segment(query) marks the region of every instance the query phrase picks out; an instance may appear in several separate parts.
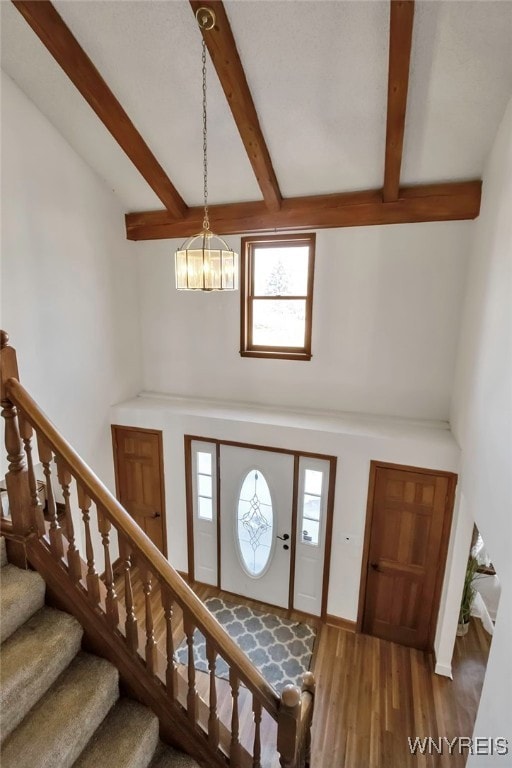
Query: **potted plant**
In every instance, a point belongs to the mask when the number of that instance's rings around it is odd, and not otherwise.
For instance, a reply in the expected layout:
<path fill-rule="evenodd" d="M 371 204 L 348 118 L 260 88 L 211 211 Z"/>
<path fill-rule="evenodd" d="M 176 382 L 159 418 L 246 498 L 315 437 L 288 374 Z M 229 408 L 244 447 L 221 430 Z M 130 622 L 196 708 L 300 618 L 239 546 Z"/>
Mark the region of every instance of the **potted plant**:
<path fill-rule="evenodd" d="M 460 608 L 459 618 L 457 630 L 457 636 L 463 636 L 467 634 L 469 626 L 471 608 L 476 592 L 474 584 L 477 577 L 477 571 L 479 564 L 477 558 L 471 554 L 468 560 L 464 582 Z"/>

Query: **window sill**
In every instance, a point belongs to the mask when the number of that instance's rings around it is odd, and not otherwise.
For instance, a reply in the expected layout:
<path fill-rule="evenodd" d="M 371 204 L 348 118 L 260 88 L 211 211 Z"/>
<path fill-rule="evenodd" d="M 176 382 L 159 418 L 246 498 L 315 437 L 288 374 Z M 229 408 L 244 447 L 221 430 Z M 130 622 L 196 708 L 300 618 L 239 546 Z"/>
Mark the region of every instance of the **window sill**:
<path fill-rule="evenodd" d="M 269 350 L 244 350 L 239 352 L 241 357 L 259 358 L 288 360 L 305 361 L 310 361 L 312 357 L 311 353 L 303 352 L 289 352 L 282 350 L 271 351 Z"/>

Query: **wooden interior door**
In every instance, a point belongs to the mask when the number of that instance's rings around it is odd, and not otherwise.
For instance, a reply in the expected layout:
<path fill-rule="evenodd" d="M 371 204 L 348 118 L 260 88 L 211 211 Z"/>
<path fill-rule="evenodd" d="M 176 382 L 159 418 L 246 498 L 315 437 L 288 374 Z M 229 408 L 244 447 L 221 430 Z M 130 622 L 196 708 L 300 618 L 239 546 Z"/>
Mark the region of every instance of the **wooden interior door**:
<path fill-rule="evenodd" d="M 160 431 L 112 425 L 112 430 L 117 498 L 162 553 L 166 556 L 166 534 L 162 436 Z"/>
<path fill-rule="evenodd" d="M 436 621 L 450 529 L 456 476 L 448 473 L 372 463 L 368 507 L 365 556 L 363 561 L 362 590 L 360 609 L 360 624 L 363 632 L 405 645 L 426 650 L 431 650 Z"/>

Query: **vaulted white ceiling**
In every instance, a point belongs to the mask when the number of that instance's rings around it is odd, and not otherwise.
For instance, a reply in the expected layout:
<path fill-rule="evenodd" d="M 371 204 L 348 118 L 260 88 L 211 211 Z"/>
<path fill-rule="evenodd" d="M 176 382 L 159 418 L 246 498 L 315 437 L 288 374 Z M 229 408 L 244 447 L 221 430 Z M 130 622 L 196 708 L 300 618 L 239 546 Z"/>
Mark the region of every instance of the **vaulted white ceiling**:
<path fill-rule="evenodd" d="M 282 193 L 286 197 L 382 187 L 386 124 L 389 10 L 388 2 L 301 0 L 228 0 L 225 5 Z M 417 1 L 416 5 L 402 176 L 403 184 L 478 178 L 512 89 L 512 0 Z M 113 91 L 188 205 L 198 205 L 202 202 L 201 73 L 201 37 L 188 1 L 58 0 L 56 8 Z M 2 67 L 112 189 L 128 210 L 160 209 L 160 202 L 12 4 L 1 1 L 2 41 Z M 208 88 L 210 198 L 212 203 L 260 200 L 261 194 L 215 72 L 210 65 Z"/>

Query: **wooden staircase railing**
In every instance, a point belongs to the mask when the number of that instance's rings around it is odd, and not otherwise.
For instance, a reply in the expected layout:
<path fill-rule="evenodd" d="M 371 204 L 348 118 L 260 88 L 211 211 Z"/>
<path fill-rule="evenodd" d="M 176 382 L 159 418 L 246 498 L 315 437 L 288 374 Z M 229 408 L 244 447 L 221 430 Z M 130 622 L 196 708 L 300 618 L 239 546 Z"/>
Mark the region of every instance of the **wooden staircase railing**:
<path fill-rule="evenodd" d="M 152 542 L 52 424 L 19 381 L 15 350 L 8 343 L 8 335 L 1 331 L 1 400 L 8 464 L 6 483 L 11 519 L 1 518 L 2 533 L 8 536 L 10 559 L 23 568 L 27 562 L 41 572 L 55 601 L 80 619 L 90 646 L 116 664 L 127 690 L 153 708 L 160 720 L 162 736 L 191 753 L 203 766 L 232 766 L 238 768 L 271 768 L 278 763 L 283 768 L 301 768 L 310 764 L 310 736 L 314 699 L 314 679 L 310 672 L 305 675 L 302 690 L 289 684 L 279 696 Z M 209 681 L 207 701 L 197 691 L 194 649 L 196 629 L 205 637 Z M 219 656 L 229 667 L 230 715 L 228 724 L 219 716 L 217 667 Z M 173 634 L 175 606 L 181 609 L 188 653 L 188 665 L 179 665 L 176 660 Z M 32 453 L 33 432 L 45 477 L 48 523 L 44 519 L 38 496 Z M 134 559 L 142 576 L 146 619 L 140 625 L 135 612 L 132 570 Z M 247 689 L 252 713 L 252 727 L 241 734 L 239 700 L 242 685 Z M 165 618 L 165 649 L 157 644 L 154 631 L 155 595 L 159 595 L 158 610 Z M 123 601 L 116 594 L 112 562 L 117 548 L 124 575 Z M 65 534 L 59 522 L 54 488 L 59 488 L 64 507 Z M 274 745 L 263 743 L 273 733 Z"/>

